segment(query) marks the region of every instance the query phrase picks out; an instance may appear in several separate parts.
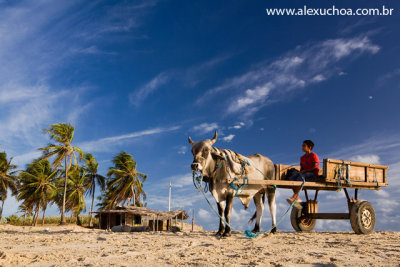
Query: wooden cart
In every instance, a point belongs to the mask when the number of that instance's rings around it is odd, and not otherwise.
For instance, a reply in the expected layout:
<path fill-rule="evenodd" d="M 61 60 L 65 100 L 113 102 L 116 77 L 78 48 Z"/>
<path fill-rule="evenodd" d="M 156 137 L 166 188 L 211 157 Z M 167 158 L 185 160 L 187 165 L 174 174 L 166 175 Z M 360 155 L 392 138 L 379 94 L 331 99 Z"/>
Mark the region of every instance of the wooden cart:
<path fill-rule="evenodd" d="M 306 201 L 301 203 L 303 209 L 292 208 L 291 217 L 291 224 L 296 231 L 308 232 L 312 230 L 315 226 L 317 219 L 346 219 L 350 220 L 351 226 L 355 233 L 360 234 L 367 234 L 373 231 L 375 224 L 375 213 L 371 203 L 365 200 L 358 200 L 358 189 L 380 190 L 383 187 L 388 186 L 387 181 L 387 172 L 388 166 L 369 164 L 347 161 L 331 159 L 324 159 L 323 164 L 323 168 L 320 172 L 320 176 L 315 180 L 305 182 L 303 189 L 305 194 Z M 319 213 L 317 199 L 319 190 L 340 191 L 343 189 L 347 199 L 348 213 Z M 279 188 L 286 188 L 301 187 L 302 181 L 291 181 L 285 180 L 289 169 L 294 168 L 299 170 L 300 166 L 292 166 L 277 164 L 275 166 L 275 180 L 249 180 L 247 184 L 257 184 L 265 186 L 275 185 Z M 243 184 L 244 180 L 240 179 L 236 181 L 228 181 L 237 184 Z M 354 196 L 350 198 L 349 189 L 354 189 Z M 310 198 L 309 192 L 313 190 L 315 191 L 313 199 Z"/>

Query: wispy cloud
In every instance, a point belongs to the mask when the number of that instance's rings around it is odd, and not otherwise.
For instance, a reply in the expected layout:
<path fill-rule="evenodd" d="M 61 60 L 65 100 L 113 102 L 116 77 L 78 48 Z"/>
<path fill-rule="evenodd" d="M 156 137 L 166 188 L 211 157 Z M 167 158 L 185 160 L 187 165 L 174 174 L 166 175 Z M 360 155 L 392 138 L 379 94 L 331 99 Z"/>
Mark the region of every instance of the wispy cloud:
<path fill-rule="evenodd" d="M 176 69 L 172 70 L 164 71 L 158 74 L 148 82 L 146 84 L 130 93 L 129 98 L 132 105 L 139 107 L 148 96 L 152 94 L 161 89 L 169 83 L 174 82 L 177 84 L 181 84 L 187 87 L 193 87 L 203 80 L 205 75 L 204 74 L 214 68 L 219 64 L 230 58 L 230 56 L 219 56 L 209 60 L 189 67 L 184 69 Z"/>
<path fill-rule="evenodd" d="M 134 132 L 127 134 L 103 138 L 93 141 L 84 142 L 79 144 L 78 147 L 87 152 L 109 151 L 112 147 L 121 143 L 122 141 L 133 140 L 140 137 L 154 135 L 178 130 L 181 126 L 174 126 L 170 127 L 160 127 Z"/>
<path fill-rule="evenodd" d="M 185 155 L 187 153 L 188 149 L 188 147 L 184 145 L 182 146 L 176 147 L 178 155 L 179 154 Z"/>
<path fill-rule="evenodd" d="M 380 157 L 377 155 L 372 154 L 369 154 L 365 155 L 357 155 L 349 159 L 351 161 L 367 163 L 372 164 L 381 164 Z"/>
<path fill-rule="evenodd" d="M 398 79 L 400 78 L 400 68 L 398 68 L 394 70 L 381 76 L 377 81 L 377 85 L 380 86 L 382 86 L 386 84 L 389 80 Z M 400 82 L 398 82 L 398 86 L 400 86 Z"/>
<path fill-rule="evenodd" d="M 234 134 L 230 134 L 226 136 L 221 139 L 226 142 L 231 142 L 235 136 Z"/>
<path fill-rule="evenodd" d="M 115 55 L 119 54 L 115 52 L 110 52 L 101 50 L 95 46 L 93 45 L 85 48 L 77 49 L 72 50 L 72 52 L 83 54 L 94 55 Z"/>
<path fill-rule="evenodd" d="M 373 54 L 377 53 L 381 48 L 377 45 L 373 44 L 368 37 L 364 36 L 359 36 L 361 37 L 332 39 L 309 45 L 297 47 L 271 63 L 267 62 L 262 62 L 256 65 L 249 71 L 243 74 L 228 80 L 219 86 L 209 90 L 204 96 L 199 98 L 196 104 L 201 104 L 217 94 L 228 89 L 232 92 L 236 92 L 232 98 L 228 100 L 228 114 L 239 112 L 244 115 L 252 115 L 262 107 L 280 100 L 287 98 L 287 93 L 303 88 L 309 85 L 324 81 L 337 74 L 336 65 L 346 59 L 352 59 L 364 53 Z"/>
<path fill-rule="evenodd" d="M 193 127 L 192 130 L 192 131 L 197 133 L 201 135 L 201 134 L 205 134 L 213 131 L 214 130 L 218 129 L 219 126 L 218 123 L 214 122 L 212 123 L 202 123 Z"/>
<path fill-rule="evenodd" d="M 155 77 L 149 82 L 142 87 L 130 94 L 129 99 L 130 99 L 130 103 L 137 107 L 141 105 L 144 100 L 151 94 L 167 83 L 171 78 L 171 74 L 169 74 L 165 72 L 159 74 Z"/>
<path fill-rule="evenodd" d="M 233 126 L 228 127 L 228 129 L 240 129 L 245 126 L 245 123 L 244 122 L 240 122 L 238 123 Z"/>

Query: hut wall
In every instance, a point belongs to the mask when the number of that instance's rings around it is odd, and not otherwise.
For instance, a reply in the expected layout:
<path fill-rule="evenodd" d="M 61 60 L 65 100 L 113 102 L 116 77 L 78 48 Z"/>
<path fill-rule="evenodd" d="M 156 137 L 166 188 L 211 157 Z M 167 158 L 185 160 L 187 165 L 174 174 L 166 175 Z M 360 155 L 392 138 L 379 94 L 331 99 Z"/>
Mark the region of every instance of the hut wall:
<path fill-rule="evenodd" d="M 149 226 L 151 230 L 160 231 L 164 231 L 168 230 L 168 220 L 149 220 Z M 154 224 L 154 229 L 153 227 Z"/>

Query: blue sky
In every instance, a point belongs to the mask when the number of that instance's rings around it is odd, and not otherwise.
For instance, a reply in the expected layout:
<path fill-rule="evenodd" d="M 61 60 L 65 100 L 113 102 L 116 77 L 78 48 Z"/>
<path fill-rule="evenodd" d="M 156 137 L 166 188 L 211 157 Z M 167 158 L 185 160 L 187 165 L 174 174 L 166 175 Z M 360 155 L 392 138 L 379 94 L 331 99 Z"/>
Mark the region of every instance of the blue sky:
<path fill-rule="evenodd" d="M 395 10 L 393 16 L 267 16 L 265 8 L 302 8 L 304 4 L 297 1 L 55 1 L 0 1 L 0 145 L 21 168 L 41 154 L 37 150 L 49 141 L 41 132 L 53 122 L 70 122 L 76 126 L 74 144 L 95 155 L 100 164 L 100 172 L 105 174 L 113 156 L 122 151 L 130 152 L 138 162 L 138 170 L 149 175 L 145 185 L 148 207 L 158 209 L 168 209 L 168 182 L 173 181 L 173 208 L 194 209 L 196 222 L 211 230 L 217 228 L 217 220 L 202 197 L 192 186 L 190 168 L 192 157 L 187 139 L 189 135 L 195 140 L 210 138 L 216 128 L 219 132 L 219 138 L 215 146 L 234 150 L 245 155 L 260 153 L 270 157 L 274 163 L 290 164 L 298 162 L 301 152 L 301 141 L 311 138 L 316 143 L 315 152 L 322 158 L 334 158 L 389 165 L 389 187 L 379 191 L 363 191 L 360 197 L 370 200 L 376 209 L 378 230 L 399 230 L 400 156 L 400 123 L 400 63 L 399 3 L 382 1 L 334 1 L 335 7 L 352 8 L 380 8 L 384 5 Z M 346 205 L 344 193 L 321 193 L 319 210 L 344 212 Z M 254 209 L 253 205 L 245 212 L 236 199 L 232 221 L 237 229 L 251 228 L 246 224 Z M 317 230 L 350 230 L 349 221 L 319 221 Z M 277 193 L 278 217 L 287 209 L 285 199 L 291 192 L 281 188 Z M 6 216 L 17 212 L 18 203 L 10 196 L 3 211 Z M 330 7 L 334 2 L 307 1 L 307 6 L 315 8 Z M 261 227 L 266 230 L 271 222 L 267 209 Z M 292 230 L 288 218 L 279 226 L 283 230 Z M 58 210 L 53 206 L 47 214 L 58 215 Z"/>

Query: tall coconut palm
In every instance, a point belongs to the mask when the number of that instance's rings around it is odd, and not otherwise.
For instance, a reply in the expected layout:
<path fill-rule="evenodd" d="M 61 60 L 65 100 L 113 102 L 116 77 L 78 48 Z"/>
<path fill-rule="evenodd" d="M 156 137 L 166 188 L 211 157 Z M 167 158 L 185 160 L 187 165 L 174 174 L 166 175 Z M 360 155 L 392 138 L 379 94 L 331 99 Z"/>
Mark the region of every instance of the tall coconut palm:
<path fill-rule="evenodd" d="M 38 148 L 44 152 L 42 159 L 49 158 L 55 156 L 53 164 L 53 168 L 60 166 L 64 160 L 65 173 L 64 182 L 64 187 L 61 216 L 61 224 L 66 224 L 65 210 L 66 196 L 67 187 L 68 181 L 68 172 L 72 165 L 73 161 L 76 166 L 78 165 L 77 158 L 75 152 L 79 153 L 79 160 L 83 159 L 83 153 L 81 149 L 77 147 L 71 145 L 74 135 L 75 127 L 70 124 L 64 123 L 58 123 L 56 124 L 52 124 L 48 129 L 44 129 L 44 132 L 49 134 L 50 139 L 56 141 L 56 144 L 50 144 L 46 147 L 42 148 Z"/>
<path fill-rule="evenodd" d="M 75 215 L 77 219 L 77 225 L 81 225 L 79 217 L 81 211 L 85 210 L 85 203 L 84 196 L 88 188 L 88 177 L 84 168 L 78 168 L 73 168 L 69 171 L 68 175 L 69 175 L 66 205 L 67 210 L 71 211 L 71 213 Z"/>
<path fill-rule="evenodd" d="M 11 157 L 9 161 L 7 158 L 7 154 L 4 152 L 0 152 L 0 199 L 2 202 L 0 213 L 0 220 L 2 219 L 2 215 L 4 207 L 4 203 L 7 197 L 8 191 L 8 190 L 12 190 L 11 191 L 14 196 L 17 192 L 16 177 L 15 175 L 16 171 L 14 171 L 17 167 L 17 166 L 11 163 L 12 159 Z"/>
<path fill-rule="evenodd" d="M 92 224 L 92 216 L 94 201 L 96 182 L 100 187 L 103 192 L 105 189 L 105 182 L 106 178 L 103 176 L 97 173 L 99 164 L 93 155 L 89 153 L 86 153 L 84 159 L 85 157 L 84 167 L 87 173 L 87 180 L 88 184 L 87 184 L 89 189 L 88 192 L 91 195 L 92 199 L 89 221 L 89 226 L 93 225 Z"/>
<path fill-rule="evenodd" d="M 147 177 L 145 174 L 137 172 L 137 166 L 136 162 L 131 155 L 125 152 L 120 152 L 122 153 L 117 154 L 112 161 L 114 163 L 114 167 L 109 168 L 107 175 L 110 179 L 107 183 L 107 192 L 106 196 L 109 202 L 115 204 L 124 203 L 130 204 L 131 200 L 133 205 L 141 205 L 140 198 L 146 199 L 146 195 L 143 189 L 143 183 Z"/>
<path fill-rule="evenodd" d="M 30 164 L 28 165 L 27 169 L 19 174 L 19 192 L 17 200 L 23 200 L 26 207 L 31 207 L 36 206 L 35 214 L 34 218 L 33 223 L 36 227 L 41 208 L 43 209 L 42 224 L 44 223 L 45 212 L 47 208 L 48 204 L 52 202 L 54 197 L 56 193 L 56 189 L 55 180 L 57 176 L 58 171 L 51 168 L 50 162 L 46 159 L 40 160 L 35 160 Z"/>

